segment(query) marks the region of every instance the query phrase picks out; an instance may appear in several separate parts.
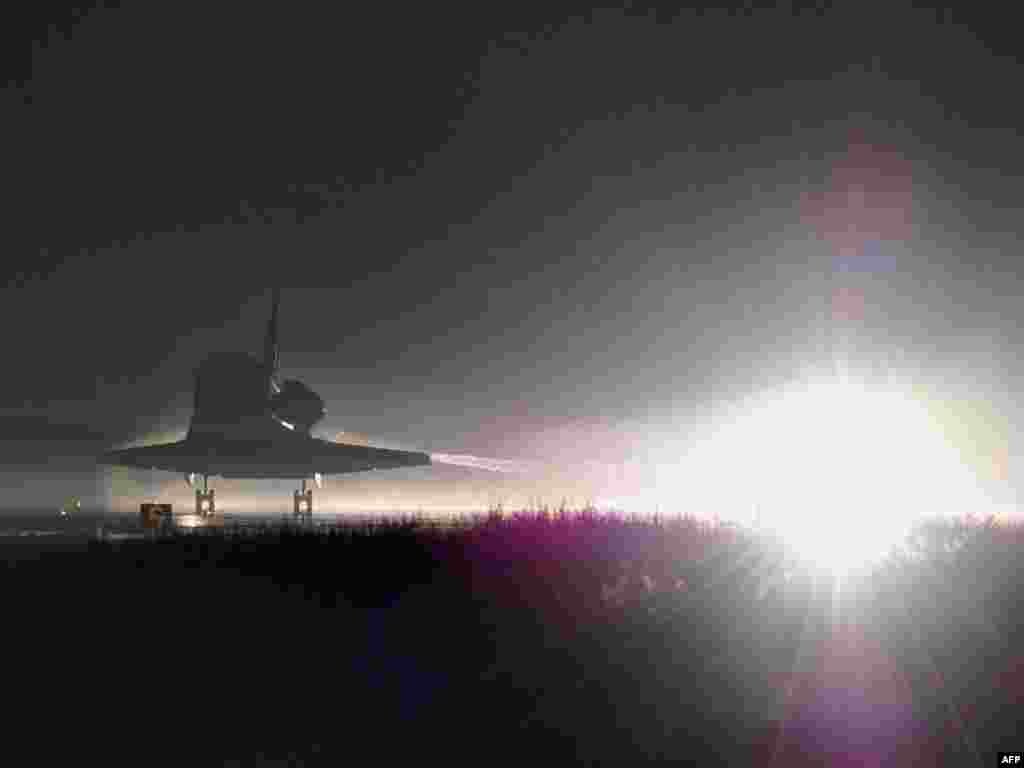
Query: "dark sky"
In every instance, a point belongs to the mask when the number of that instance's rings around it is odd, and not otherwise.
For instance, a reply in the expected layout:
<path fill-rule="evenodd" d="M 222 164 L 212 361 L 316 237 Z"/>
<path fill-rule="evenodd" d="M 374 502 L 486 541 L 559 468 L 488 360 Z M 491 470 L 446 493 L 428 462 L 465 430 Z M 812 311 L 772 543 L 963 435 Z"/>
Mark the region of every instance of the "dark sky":
<path fill-rule="evenodd" d="M 971 411 L 983 410 L 1012 458 L 1019 419 L 1015 405 L 1021 321 L 1019 251 L 1022 163 L 1018 86 L 1022 74 L 1008 20 L 856 2 L 825 11 L 652 13 L 636 5 L 598 11 L 444 4 L 304 6 L 124 3 L 119 7 L 64 9 L 12 31 L 0 122 L 6 146 L 3 319 L 7 343 L 3 397 L 6 506 L 29 503 L 22 468 L 58 477 L 40 494 L 103 493 L 87 458 L 118 441 L 165 438 L 187 427 L 193 366 L 210 351 L 237 348 L 259 354 L 272 283 L 282 285 L 282 367 L 324 395 L 329 413 L 323 431 L 356 430 L 380 444 L 502 457 L 618 462 L 655 455 L 702 410 L 829 365 L 836 356 L 873 375 L 897 372 Z M 367 500 L 400 493 L 406 505 L 488 501 L 490 496 L 594 494 L 571 470 L 557 482 L 484 480 L 467 470 L 433 469 L 387 479 L 336 481 L 334 494 Z M 867 189 L 867 204 L 852 204 L 851 187 Z"/>

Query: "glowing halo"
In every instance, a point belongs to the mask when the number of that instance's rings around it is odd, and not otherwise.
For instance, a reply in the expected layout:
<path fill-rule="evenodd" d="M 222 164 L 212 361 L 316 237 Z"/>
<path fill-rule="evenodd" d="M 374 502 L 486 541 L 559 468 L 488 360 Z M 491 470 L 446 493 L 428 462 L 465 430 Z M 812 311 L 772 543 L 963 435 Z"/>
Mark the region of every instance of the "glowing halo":
<path fill-rule="evenodd" d="M 921 516 L 961 509 L 979 496 L 977 481 L 939 430 L 922 400 L 893 388 L 869 388 L 857 380 L 822 377 L 752 399 L 693 446 L 682 474 L 710 504 L 723 500 L 759 510 L 759 522 L 783 537 L 799 555 L 840 572 L 886 555 Z"/>

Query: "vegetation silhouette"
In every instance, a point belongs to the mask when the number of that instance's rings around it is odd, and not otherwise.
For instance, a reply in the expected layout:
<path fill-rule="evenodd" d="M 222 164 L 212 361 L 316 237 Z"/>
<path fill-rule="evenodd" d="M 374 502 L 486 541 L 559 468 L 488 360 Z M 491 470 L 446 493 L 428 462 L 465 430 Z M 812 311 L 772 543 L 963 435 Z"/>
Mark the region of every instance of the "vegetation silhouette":
<path fill-rule="evenodd" d="M 81 542 L 76 546 L 17 538 L 2 539 L 8 628 L 9 695 L 20 734 L 40 763 L 64 752 L 135 764 L 325 765 L 413 756 L 435 759 L 538 759 L 593 765 L 720 763 L 723 759 L 782 765 L 969 765 L 998 749 L 1015 749 L 1024 676 L 1018 615 L 1024 526 L 970 518 L 925 521 L 894 555 L 843 583 L 795 558 L 782 542 L 757 532 L 685 517 L 631 517 L 562 508 L 512 513 L 500 509 L 444 523 L 422 518 L 380 519 L 309 530 L 274 527 L 184 532 L 147 540 Z"/>

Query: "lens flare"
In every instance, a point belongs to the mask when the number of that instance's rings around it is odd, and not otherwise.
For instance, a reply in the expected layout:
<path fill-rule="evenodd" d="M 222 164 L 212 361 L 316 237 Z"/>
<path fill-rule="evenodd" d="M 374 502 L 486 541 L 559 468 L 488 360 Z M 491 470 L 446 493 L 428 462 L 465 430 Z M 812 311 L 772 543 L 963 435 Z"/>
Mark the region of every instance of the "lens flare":
<path fill-rule="evenodd" d="M 777 393 L 763 395 L 737 411 L 734 417 L 696 445 L 688 459 L 686 476 L 702 487 L 709 502 L 725 499 L 759 509 L 760 522 L 775 530 L 805 557 L 841 571 L 885 555 L 922 515 L 961 511 L 981 496 L 977 481 L 935 424 L 923 402 L 895 389 L 871 389 L 853 380 L 823 377 Z"/>

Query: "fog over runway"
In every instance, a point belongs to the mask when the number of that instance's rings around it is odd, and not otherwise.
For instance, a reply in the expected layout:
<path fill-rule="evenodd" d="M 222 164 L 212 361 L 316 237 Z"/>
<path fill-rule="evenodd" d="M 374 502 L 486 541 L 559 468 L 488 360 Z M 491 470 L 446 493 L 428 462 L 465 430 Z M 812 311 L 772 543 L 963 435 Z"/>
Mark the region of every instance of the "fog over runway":
<path fill-rule="evenodd" d="M 288 18 L 250 7 L 240 36 L 237 11 L 214 4 L 197 20 L 164 8 L 103 9 L 26 26 L 25 65 L 3 90 L 2 117 L 19 152 L 11 161 L 7 275 L 0 310 L 8 368 L 0 401 L 0 508 L 50 510 L 74 494 L 87 506 L 131 510 L 144 500 L 190 503 L 181 477 L 90 468 L 89 459 L 107 449 L 180 436 L 189 422 L 196 365 L 215 351 L 259 352 L 268 290 L 282 288 L 281 371 L 314 387 L 327 404 L 322 436 L 358 432 L 373 445 L 486 460 L 330 480 L 322 493 L 323 510 L 478 508 L 593 501 L 684 511 L 712 502 L 720 514 L 745 514 L 764 497 L 767 468 L 749 449 L 774 462 L 772 499 L 813 496 L 823 476 L 866 483 L 848 435 L 829 434 L 830 447 L 776 446 L 752 424 L 774 419 L 750 409 L 823 377 L 848 378 L 873 391 L 900 391 L 925 407 L 935 431 L 979 485 L 971 507 L 1015 509 L 1024 488 L 1022 472 L 1020 208 L 1019 67 L 1007 24 L 975 15 L 857 4 L 812 12 L 517 9 L 495 16 L 480 10 L 409 9 L 399 24 L 384 10 L 322 10 Z M 225 480 L 216 483 L 222 503 L 271 511 L 291 501 L 287 482 Z M 924 485 L 918 456 L 904 474 L 899 498 L 949 497 L 945 488 Z M 482 463 L 527 462 L 542 469 L 519 473 L 485 471 Z M 876 446 L 893 443 L 877 412 Z M 74 142 L 61 133 L 70 124 L 82 131 Z M 857 455 L 874 453 L 859 433 Z"/>

